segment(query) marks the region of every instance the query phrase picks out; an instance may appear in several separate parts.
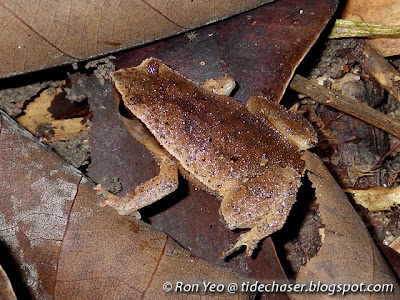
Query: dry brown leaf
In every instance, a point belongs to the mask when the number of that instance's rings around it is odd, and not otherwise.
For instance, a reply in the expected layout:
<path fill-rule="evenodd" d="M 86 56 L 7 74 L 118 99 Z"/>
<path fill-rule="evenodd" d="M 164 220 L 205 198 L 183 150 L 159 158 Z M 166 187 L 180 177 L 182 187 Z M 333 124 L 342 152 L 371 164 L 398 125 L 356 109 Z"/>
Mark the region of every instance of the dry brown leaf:
<path fill-rule="evenodd" d="M 56 298 L 81 299 L 176 299 L 210 299 L 214 294 L 188 293 L 164 293 L 163 282 L 171 282 L 174 289 L 177 281 L 202 284 L 203 280 L 218 283 L 236 282 L 240 280 L 234 275 L 199 259 L 177 245 L 171 238 L 141 221 L 119 216 L 111 209 L 103 209 L 98 206 L 93 190 L 93 185 L 78 171 L 70 166 L 44 146 L 2 112 L 0 118 L 0 200 L 0 238 L 4 245 L 0 257 L 9 257 L 4 267 L 12 270 L 12 266 L 18 265 L 19 269 L 12 271 L 19 273 L 24 283 L 15 282 L 18 299 L 26 299 L 30 295 L 37 299 L 52 299 Z M 217 299 L 246 298 L 250 295 L 221 293 L 215 294 Z"/>
<path fill-rule="evenodd" d="M 297 280 L 306 283 L 320 281 L 325 284 L 338 283 L 356 284 L 361 283 L 367 285 L 371 283 L 378 284 L 394 284 L 394 291 L 390 293 L 349 293 L 345 296 L 351 299 L 400 299 L 400 293 L 398 280 L 383 258 L 370 236 L 364 224 L 353 208 L 345 195 L 318 157 L 307 151 L 304 156 L 306 167 L 309 171 L 308 176 L 313 184 L 322 221 L 325 227 L 323 231 L 323 242 L 318 254 L 309 261 L 300 271 Z M 308 294 L 293 294 L 294 299 L 321 299 L 321 293 Z M 325 294 L 326 298 L 331 297 Z"/>
<path fill-rule="evenodd" d="M 182 35 L 117 54 L 114 62 L 117 69 L 136 66 L 146 58 L 153 57 L 160 59 L 166 64 L 179 70 L 180 73 L 197 82 L 202 82 L 208 79 L 228 76 L 232 78 L 238 83 L 238 87 L 234 94 L 235 99 L 241 102 L 246 102 L 250 97 L 262 95 L 274 101 L 279 102 L 295 70 L 308 51 L 318 38 L 335 11 L 338 4 L 337 0 L 320 1 L 316 0 L 286 0 L 275 2 L 206 27 L 196 30 L 196 39 L 191 41 L 187 36 Z"/>
<path fill-rule="evenodd" d="M 0 264 L 0 300 L 12 300 L 17 299 L 14 292 L 10 282 L 7 276 L 7 275 L 1 266 Z"/>
<path fill-rule="evenodd" d="M 208 0 L 198 1 L 177 0 L 162 2 L 132 0 L 112 1 L 52 1 L 26 0 L 20 1 L 6 0 L 0 4 L 0 18 L 2 22 L 2 38 L 0 42 L 0 59 L 3 63 L 0 72 L 0 78 L 63 64 L 72 63 L 160 39 L 210 23 L 270 2 L 272 0 L 247 0 L 243 1 L 235 0 L 217 2 Z"/>
<path fill-rule="evenodd" d="M 391 210 L 391 206 L 392 207 L 400 205 L 400 186 L 396 187 L 389 187 L 375 186 L 377 187 L 372 187 L 365 190 L 354 189 L 352 188 L 345 189 L 345 192 L 351 193 L 353 198 L 356 203 L 361 205 L 371 211 L 384 211 Z"/>
<path fill-rule="evenodd" d="M 79 134 L 84 130 L 87 130 L 87 126 L 82 122 L 84 118 L 80 117 L 65 119 L 55 120 L 48 110 L 55 95 L 56 94 L 62 92 L 61 88 L 58 88 L 54 94 L 48 94 L 47 90 L 42 91 L 40 95 L 27 105 L 22 116 L 16 120 L 30 132 L 35 135 L 39 124 L 47 124 L 51 125 L 54 131 L 52 138 L 52 140 L 64 140 L 71 136 L 75 136 Z"/>
<path fill-rule="evenodd" d="M 387 261 L 390 265 L 393 270 L 396 274 L 399 279 L 400 273 L 400 254 L 397 250 L 390 246 L 386 245 L 386 243 L 379 243 L 378 245 L 379 249 L 382 253 Z"/>
<path fill-rule="evenodd" d="M 342 18 L 349 20 L 388 25 L 400 25 L 400 20 L 399 16 L 400 12 L 400 2 L 396 0 L 348 0 L 342 14 Z M 372 46 L 384 56 L 400 55 L 400 38 L 380 38 L 378 39 L 370 39 L 369 42 Z"/>
<path fill-rule="evenodd" d="M 400 237 L 398 237 L 391 243 L 390 243 L 389 247 L 396 251 L 396 252 L 400 254 Z"/>

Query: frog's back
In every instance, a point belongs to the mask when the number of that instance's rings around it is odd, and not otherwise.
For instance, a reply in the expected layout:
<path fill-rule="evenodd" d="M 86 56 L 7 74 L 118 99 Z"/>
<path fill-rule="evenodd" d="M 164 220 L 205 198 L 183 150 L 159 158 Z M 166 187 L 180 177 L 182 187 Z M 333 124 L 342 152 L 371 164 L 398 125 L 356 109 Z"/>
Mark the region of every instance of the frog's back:
<path fill-rule="evenodd" d="M 184 169 L 210 189 L 217 190 L 226 184 L 238 183 L 244 179 L 257 176 L 264 173 L 266 169 L 273 170 L 283 166 L 295 167 L 299 172 L 304 168 L 299 153 L 274 127 L 251 114 L 248 110 L 230 97 L 213 94 L 200 86 L 189 81 L 181 75 L 167 67 L 158 60 L 154 59 L 147 59 L 137 68 L 125 69 L 113 73 L 117 89 L 121 92 L 126 107 L 146 125 L 161 145 L 181 164 Z"/>

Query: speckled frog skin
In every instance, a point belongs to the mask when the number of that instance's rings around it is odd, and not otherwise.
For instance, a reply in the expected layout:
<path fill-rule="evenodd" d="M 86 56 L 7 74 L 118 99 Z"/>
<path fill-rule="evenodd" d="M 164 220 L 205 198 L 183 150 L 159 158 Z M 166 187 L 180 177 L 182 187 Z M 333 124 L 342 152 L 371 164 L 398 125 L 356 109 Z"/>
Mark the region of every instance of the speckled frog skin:
<path fill-rule="evenodd" d="M 317 138 L 312 126 L 305 119 L 262 97 L 249 98 L 246 108 L 228 96 L 216 94 L 197 84 L 190 81 L 158 60 L 151 58 L 145 60 L 138 67 L 119 70 L 112 73 L 112 77 L 126 107 L 130 112 L 144 123 L 161 147 L 148 147 L 155 156 L 160 166 L 160 174 L 138 186 L 135 190 L 120 198 L 102 191 L 107 198 L 103 203 L 114 208 L 121 214 L 130 214 L 156 201 L 175 190 L 178 184 L 178 168 L 185 177 L 222 200 L 220 213 L 226 226 L 230 229 L 241 228 L 251 229 L 240 236 L 236 244 L 222 253 L 223 258 L 244 245 L 247 249 L 247 254 L 251 255 L 259 241 L 282 227 L 296 198 L 301 178 L 305 170 L 305 165 L 301 158 L 302 151 L 316 144 Z"/>

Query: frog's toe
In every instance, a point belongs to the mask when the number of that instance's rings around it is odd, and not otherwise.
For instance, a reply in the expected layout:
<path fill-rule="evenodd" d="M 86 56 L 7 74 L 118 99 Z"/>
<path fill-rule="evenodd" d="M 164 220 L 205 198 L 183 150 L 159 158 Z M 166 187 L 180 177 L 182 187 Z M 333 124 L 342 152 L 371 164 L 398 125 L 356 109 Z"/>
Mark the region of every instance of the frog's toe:
<path fill-rule="evenodd" d="M 96 194 L 106 199 L 99 203 L 101 207 L 109 206 L 116 210 L 117 211 L 119 215 L 130 215 L 137 219 L 141 219 L 141 217 L 140 213 L 136 210 L 128 209 L 126 206 L 126 202 L 124 199 L 113 194 L 104 189 L 100 184 L 99 184 L 92 189 L 97 192 L 96 193 Z"/>
<path fill-rule="evenodd" d="M 239 250 L 242 246 L 246 246 L 246 255 L 251 256 L 253 252 L 256 248 L 260 240 L 259 238 L 254 236 L 253 232 L 251 230 L 245 233 L 244 233 L 239 236 L 235 245 L 223 251 L 220 256 L 221 259 L 225 258 L 231 254 Z"/>
<path fill-rule="evenodd" d="M 100 203 L 101 208 L 102 207 L 108 206 L 115 207 L 118 202 L 120 198 L 116 196 L 104 189 L 101 185 L 100 183 L 93 188 L 94 192 L 95 190 L 97 195 L 102 197 L 106 199 Z"/>
<path fill-rule="evenodd" d="M 100 205 L 102 207 L 109 206 L 117 210 L 118 210 L 118 207 L 121 201 L 119 197 L 117 197 L 114 195 L 110 193 L 106 196 L 106 199 L 101 202 Z M 106 195 L 102 194 L 100 194 L 104 197 Z"/>

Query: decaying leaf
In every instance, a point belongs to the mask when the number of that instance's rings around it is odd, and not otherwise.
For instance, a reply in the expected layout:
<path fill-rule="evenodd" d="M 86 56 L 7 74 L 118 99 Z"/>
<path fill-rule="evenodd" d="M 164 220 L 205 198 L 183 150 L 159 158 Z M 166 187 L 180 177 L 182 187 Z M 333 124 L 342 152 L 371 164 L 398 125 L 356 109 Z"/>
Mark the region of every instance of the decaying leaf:
<path fill-rule="evenodd" d="M 110 209 L 102 209 L 97 204 L 97 200 L 92 190 L 93 186 L 84 176 L 42 145 L 31 135 L 2 112 L 0 120 L 0 196 L 0 236 L 3 246 L 0 258 L 8 257 L 7 261 L 1 261 L 7 272 L 12 271 L 20 274 L 22 282 L 12 282 L 19 298 L 26 299 L 29 294 L 37 299 L 67 298 L 72 299 L 171 299 L 171 294 L 163 291 L 163 284 L 169 281 L 175 290 L 177 281 L 202 284 L 203 280 L 218 283 L 236 282 L 240 280 L 234 275 L 213 266 L 199 259 L 177 245 L 172 239 L 139 220 L 132 220 L 119 216 Z M 203 298 L 210 299 L 214 294 L 191 293 L 174 293 L 173 299 Z M 218 299 L 245 299 L 250 295 L 222 293 L 216 295 Z"/>
<path fill-rule="evenodd" d="M 371 211 L 384 211 L 391 210 L 392 207 L 400 205 L 400 186 L 396 187 L 389 187 L 375 186 L 377 187 L 372 187 L 365 190 L 354 189 L 352 188 L 345 189 L 345 192 L 351 193 L 353 198 L 356 203 L 361 205 Z"/>
<path fill-rule="evenodd" d="M 355 21 L 359 21 L 371 23 L 390 25 L 400 25 L 399 12 L 400 14 L 400 2 L 396 0 L 348 0 L 342 14 L 342 18 Z M 400 39 L 396 38 L 380 38 L 378 39 L 370 39 L 369 43 L 384 56 L 400 55 Z"/>
<path fill-rule="evenodd" d="M 57 93 L 61 93 L 61 88 L 58 88 L 55 93 L 48 93 L 47 90 L 42 91 L 39 97 L 35 98 L 33 102 L 29 103 L 25 109 L 23 115 L 16 120 L 34 135 L 43 137 L 47 140 L 64 140 L 71 136 L 80 134 L 82 130 L 87 130 L 87 126 L 83 123 L 83 117 L 55 120 L 47 109 L 51 106 L 51 103 Z M 44 126 L 48 126 L 49 130 L 53 131 L 46 136 L 42 134 L 41 130 Z"/>
<path fill-rule="evenodd" d="M 112 1 L 105 1 L 48 2 L 23 0 L 19 1 L 5 0 L 0 6 L 0 14 L 2 22 L 2 38 L 0 42 L 0 58 L 3 63 L 0 73 L 0 77 L 4 77 L 50 67 L 63 64 L 72 63 L 156 40 L 216 21 L 272 1 L 270 0 L 251 0 L 241 1 L 235 0 L 216 2 L 207 0 L 199 1 L 190 1 L 176 0 L 164 2 L 155 2 L 134 0 Z"/>
<path fill-rule="evenodd" d="M 318 254 L 309 261 L 300 271 L 297 278 L 299 282 L 308 282 L 317 280 L 326 284 L 337 283 L 360 284 L 393 284 L 393 293 L 351 293 L 346 296 L 351 299 L 374 299 L 383 298 L 398 299 L 400 295 L 399 285 L 396 277 L 385 261 L 375 245 L 362 221 L 353 208 L 345 195 L 318 157 L 308 151 L 303 156 L 306 162 L 306 167 L 309 171 L 308 176 L 314 186 L 321 218 L 325 227 L 323 231 L 323 242 Z M 322 299 L 320 294 L 293 294 L 295 299 Z"/>

